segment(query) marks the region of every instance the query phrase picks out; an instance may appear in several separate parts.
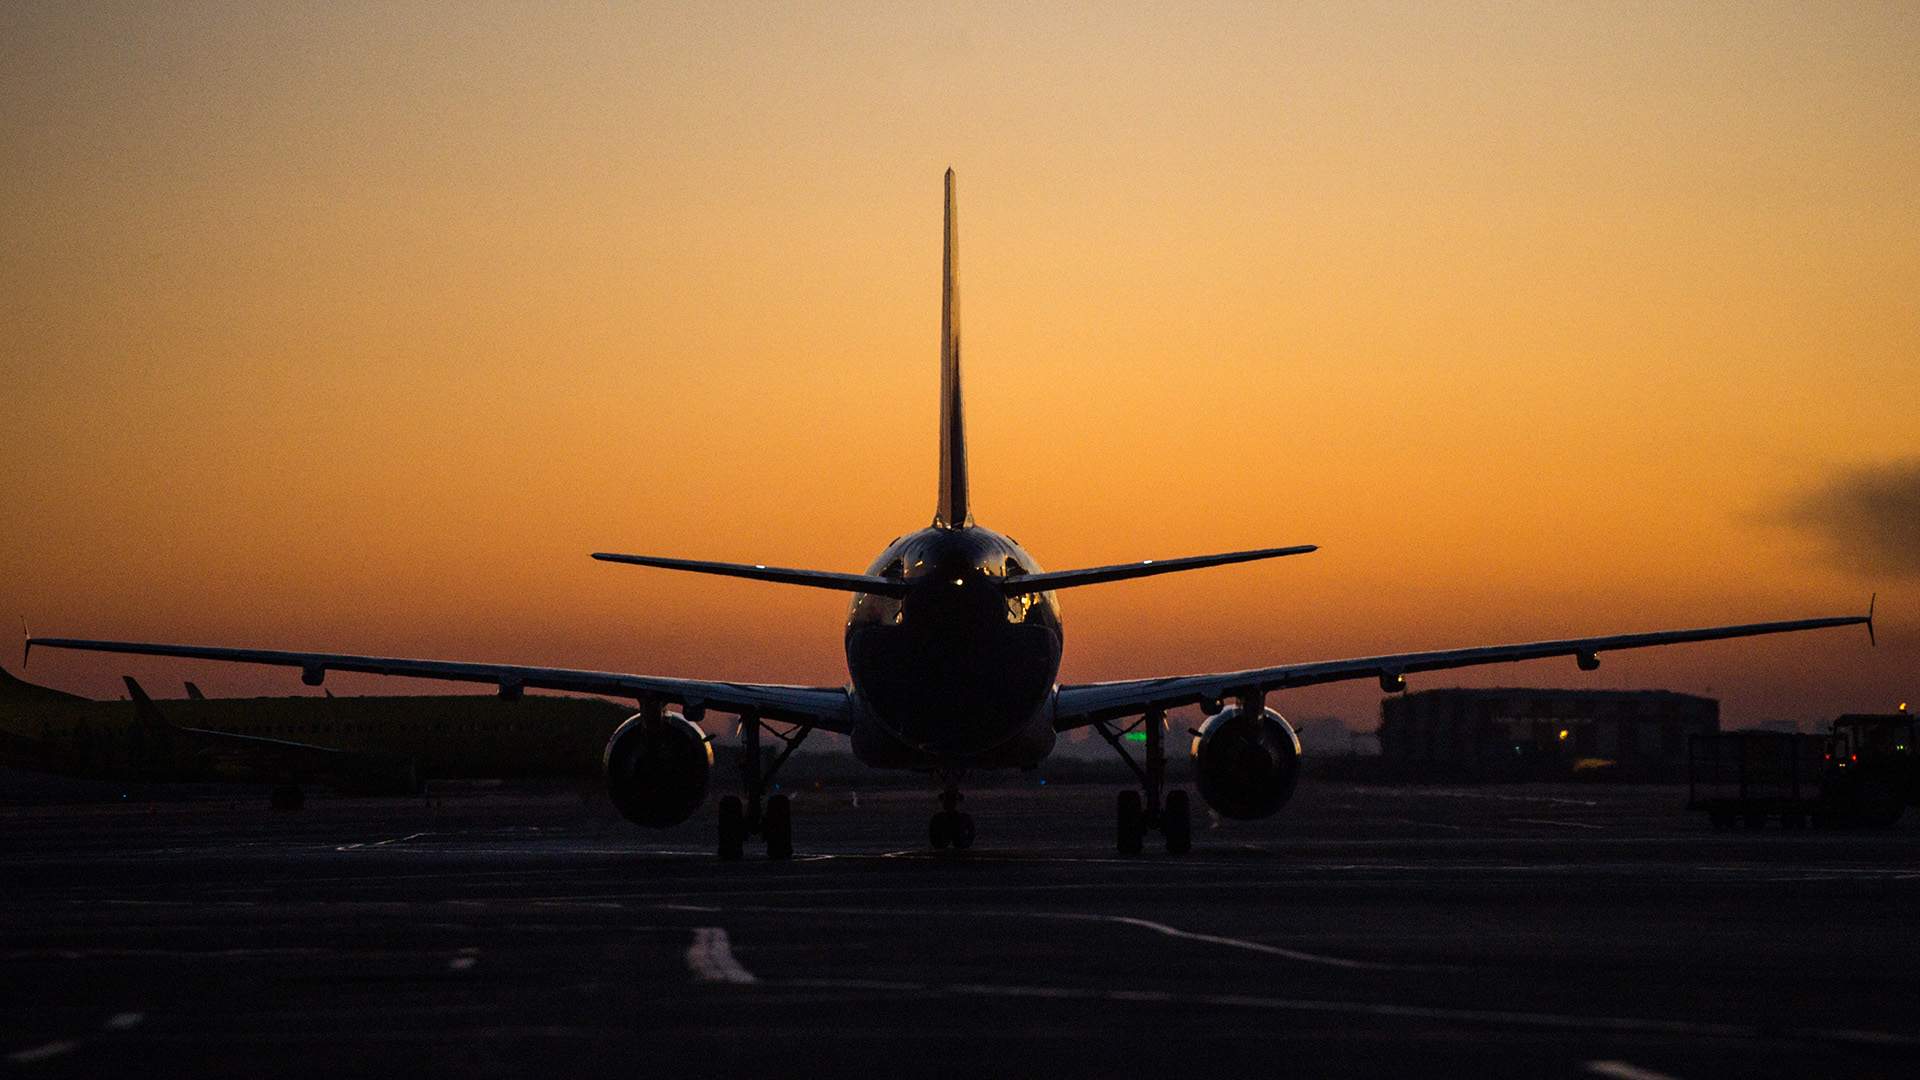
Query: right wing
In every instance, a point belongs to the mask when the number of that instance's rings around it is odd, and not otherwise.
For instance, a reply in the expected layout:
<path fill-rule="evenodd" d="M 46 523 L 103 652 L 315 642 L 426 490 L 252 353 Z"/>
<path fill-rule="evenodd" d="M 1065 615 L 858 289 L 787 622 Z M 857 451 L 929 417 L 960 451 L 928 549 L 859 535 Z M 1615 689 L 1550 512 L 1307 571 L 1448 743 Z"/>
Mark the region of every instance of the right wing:
<path fill-rule="evenodd" d="M 1288 547 L 1253 550 L 1160 560 L 1150 560 L 1092 568 L 1008 576 L 998 582 L 1006 593 L 1013 596 L 1085 585 L 1314 552 L 1318 545 L 1300 545 Z"/>
<path fill-rule="evenodd" d="M 693 709 L 712 709 L 809 726 L 840 733 L 851 733 L 850 699 L 845 688 L 718 682 L 571 669 L 309 652 L 61 638 L 29 638 L 26 648 L 40 647 L 250 663 L 301 668 L 304 683 L 318 687 L 329 670 L 495 684 L 503 696 L 517 696 L 523 689 L 549 689 L 632 699 L 678 703 Z"/>
<path fill-rule="evenodd" d="M 1220 673 L 1060 686 L 1056 696 L 1056 730 L 1066 730 L 1120 717 L 1308 685 L 1377 677 L 1384 691 L 1405 690 L 1404 676 L 1410 673 L 1563 656 L 1576 656 L 1583 671 L 1597 667 L 1599 652 L 1865 624 L 1872 633 L 1872 609 L 1864 616 L 1834 617 L 1534 642 L 1293 664 Z"/>

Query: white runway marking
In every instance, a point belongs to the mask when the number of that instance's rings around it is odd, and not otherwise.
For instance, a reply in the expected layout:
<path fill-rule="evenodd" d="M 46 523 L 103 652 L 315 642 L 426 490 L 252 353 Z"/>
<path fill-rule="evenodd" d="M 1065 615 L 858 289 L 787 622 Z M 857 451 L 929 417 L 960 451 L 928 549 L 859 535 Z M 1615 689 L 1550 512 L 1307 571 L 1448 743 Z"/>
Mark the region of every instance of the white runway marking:
<path fill-rule="evenodd" d="M 144 1013 L 130 1011 L 117 1013 L 110 1017 L 103 1026 L 106 1030 L 115 1031 L 124 1031 L 132 1029 L 144 1021 Z"/>
<path fill-rule="evenodd" d="M 337 846 L 334 850 L 343 852 L 367 848 L 375 848 L 384 847 L 431 835 L 427 832 L 418 832 L 406 836 L 368 843 L 364 842 Z"/>
<path fill-rule="evenodd" d="M 8 1054 L 6 1059 L 17 1064 L 31 1064 L 51 1059 L 65 1054 L 77 1048 L 80 1043 L 72 1040 L 59 1040 Z"/>
<path fill-rule="evenodd" d="M 744 985 L 758 983 L 758 979 L 743 967 L 733 955 L 727 933 L 722 927 L 702 927 L 695 929 L 693 943 L 686 952 L 686 964 L 700 982 L 719 982 Z"/>
<path fill-rule="evenodd" d="M 1145 929 L 1165 936 L 1276 956 L 1296 961 L 1354 970 L 1412 970 L 1412 966 L 1357 960 L 1309 952 L 1255 941 L 1194 932 L 1141 918 L 1076 912 L 981 910 L 890 909 L 846 907 L 788 907 L 739 905 L 726 908 L 694 908 L 704 912 L 720 910 L 784 914 L 816 914 L 862 916 L 979 917 L 1017 918 L 1079 922 L 1102 922 Z M 659 904 L 661 908 L 687 910 L 689 905 Z"/>
<path fill-rule="evenodd" d="M 1355 960 L 1296 950 L 1254 941 L 1188 931 L 1142 918 L 1122 916 L 1066 914 L 1041 916 L 1103 921 L 1139 927 L 1173 938 L 1200 942 L 1282 957 L 1296 961 L 1355 970 L 1397 970 L 1399 965 Z"/>
<path fill-rule="evenodd" d="M 1509 821 L 1516 823 L 1537 824 L 1595 830 L 1602 830 L 1605 826 L 1587 823 L 1550 819 L 1513 818 Z"/>
<path fill-rule="evenodd" d="M 1640 1068 L 1625 1062 L 1612 1060 L 1597 1060 L 1584 1063 L 1586 1070 L 1595 1075 L 1613 1078 L 1613 1080 L 1676 1080 L 1669 1075 Z"/>

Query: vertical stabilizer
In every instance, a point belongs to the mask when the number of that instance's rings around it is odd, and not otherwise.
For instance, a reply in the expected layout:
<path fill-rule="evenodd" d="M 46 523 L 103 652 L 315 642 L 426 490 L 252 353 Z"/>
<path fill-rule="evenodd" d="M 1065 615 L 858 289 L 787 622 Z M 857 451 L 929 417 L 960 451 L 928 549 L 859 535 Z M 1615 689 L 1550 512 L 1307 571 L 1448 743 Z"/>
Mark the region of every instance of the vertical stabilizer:
<path fill-rule="evenodd" d="M 968 496 L 966 450 L 962 398 L 959 293 L 957 277 L 957 232 L 954 173 L 950 167 L 945 174 L 945 203 L 943 243 L 939 501 L 934 524 L 939 527 L 957 528 L 972 525 Z"/>

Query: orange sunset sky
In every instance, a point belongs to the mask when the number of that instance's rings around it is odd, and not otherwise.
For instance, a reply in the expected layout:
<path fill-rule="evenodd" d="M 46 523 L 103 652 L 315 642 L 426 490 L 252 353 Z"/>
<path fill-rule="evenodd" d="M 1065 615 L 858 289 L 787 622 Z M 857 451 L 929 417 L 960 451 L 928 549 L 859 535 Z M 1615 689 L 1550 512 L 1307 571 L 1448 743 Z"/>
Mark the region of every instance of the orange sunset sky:
<path fill-rule="evenodd" d="M 1065 592 L 1068 681 L 1200 671 L 1400 650 L 1857 612 L 1879 591 L 1879 649 L 1856 630 L 1610 655 L 1594 676 L 1555 662 L 1427 675 L 1414 686 L 1515 684 L 1711 690 L 1731 724 L 1889 708 L 1920 686 L 1920 8 L 1910 4 L 1021 6 L 75 4 L 0 7 L 0 298 L 0 611 L 43 633 L 507 661 L 764 681 L 843 682 L 841 594 L 592 563 L 598 549 L 851 570 L 934 511 L 941 171 L 958 171 L 974 512 L 1056 568 L 1281 544 L 1320 543 L 1315 555 Z M 65 689 L 111 694 L 122 671 L 227 693 L 305 693 L 293 671 L 46 652 L 27 674 Z M 1379 689 L 1369 681 L 1280 695 L 1281 710 L 1372 725 Z M 337 693 L 425 687 L 334 675 Z"/>

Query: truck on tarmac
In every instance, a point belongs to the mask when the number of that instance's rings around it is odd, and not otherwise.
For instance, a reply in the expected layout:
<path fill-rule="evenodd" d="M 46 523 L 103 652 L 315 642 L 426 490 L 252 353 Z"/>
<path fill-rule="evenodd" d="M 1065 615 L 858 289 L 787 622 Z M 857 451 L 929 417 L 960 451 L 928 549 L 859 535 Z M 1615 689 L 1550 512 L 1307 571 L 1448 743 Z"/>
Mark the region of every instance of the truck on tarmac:
<path fill-rule="evenodd" d="M 1689 741 L 1689 809 L 1706 812 L 1714 829 L 1763 829 L 1769 820 L 1778 820 L 1783 828 L 1893 825 L 1909 805 L 1920 805 L 1920 731 L 1916 731 L 1916 716 L 1903 711 L 1893 714 L 1847 714 L 1836 719 L 1826 734 L 1807 734 L 1761 731 L 1740 731 L 1692 736 Z"/>

